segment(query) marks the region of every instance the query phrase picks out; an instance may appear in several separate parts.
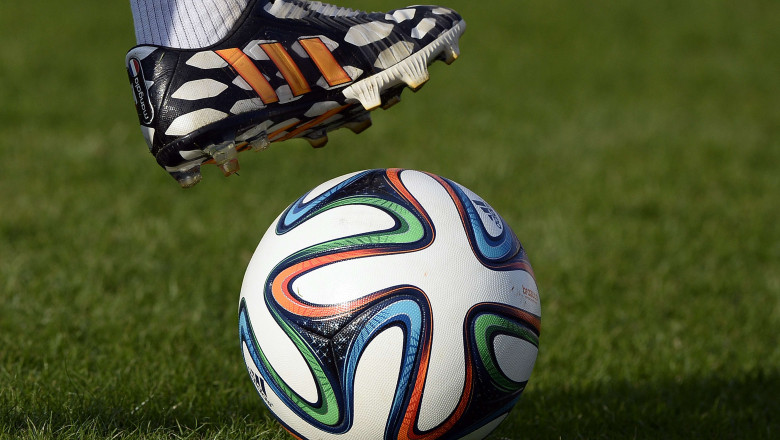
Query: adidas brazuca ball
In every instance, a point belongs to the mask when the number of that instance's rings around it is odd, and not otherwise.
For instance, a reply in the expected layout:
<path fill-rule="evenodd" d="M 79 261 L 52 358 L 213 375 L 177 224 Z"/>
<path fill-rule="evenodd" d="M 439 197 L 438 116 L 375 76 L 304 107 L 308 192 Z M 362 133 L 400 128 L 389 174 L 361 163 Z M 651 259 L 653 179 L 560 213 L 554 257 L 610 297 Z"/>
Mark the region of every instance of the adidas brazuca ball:
<path fill-rule="evenodd" d="M 382 169 L 349 174 L 320 185 L 287 208 L 268 229 L 250 262 L 242 286 L 239 312 L 241 349 L 252 381 L 270 411 L 293 435 L 308 439 L 381 439 L 484 438 L 506 417 L 528 383 L 537 355 L 541 314 L 538 290 L 526 253 L 508 225 L 482 198 L 462 186 L 438 176 L 410 170 Z"/>

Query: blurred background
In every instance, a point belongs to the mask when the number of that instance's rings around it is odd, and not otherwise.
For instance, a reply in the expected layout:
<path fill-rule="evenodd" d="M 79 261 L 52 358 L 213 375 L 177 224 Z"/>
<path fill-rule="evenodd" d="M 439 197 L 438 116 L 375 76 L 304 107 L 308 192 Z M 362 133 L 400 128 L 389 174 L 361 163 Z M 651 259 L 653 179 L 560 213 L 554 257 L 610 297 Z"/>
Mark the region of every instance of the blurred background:
<path fill-rule="evenodd" d="M 241 175 L 225 179 L 216 168 L 204 169 L 203 183 L 184 191 L 155 162 L 141 136 L 124 65 L 125 52 L 135 43 L 130 5 L 126 0 L 0 1 L 0 353 L 0 438 L 289 438 L 265 411 L 245 372 L 236 336 L 238 295 L 246 264 L 268 225 L 288 204 L 319 183 L 342 174 L 368 168 L 401 167 L 435 172 L 465 185 L 491 203 L 510 223 L 531 256 L 541 293 L 543 316 L 540 354 L 530 384 L 513 414 L 492 438 L 775 438 L 780 435 L 780 167 L 780 8 L 777 0 L 712 1 L 446 1 L 468 21 L 457 63 L 431 65 L 431 80 L 419 93 L 404 92 L 402 104 L 374 114 L 374 127 L 357 136 L 345 129 L 331 133 L 328 147 L 314 151 L 303 139 L 277 144 L 264 153 L 241 153 Z M 389 10 L 406 5 L 388 0 L 344 0 L 337 4 L 365 10 Z"/>

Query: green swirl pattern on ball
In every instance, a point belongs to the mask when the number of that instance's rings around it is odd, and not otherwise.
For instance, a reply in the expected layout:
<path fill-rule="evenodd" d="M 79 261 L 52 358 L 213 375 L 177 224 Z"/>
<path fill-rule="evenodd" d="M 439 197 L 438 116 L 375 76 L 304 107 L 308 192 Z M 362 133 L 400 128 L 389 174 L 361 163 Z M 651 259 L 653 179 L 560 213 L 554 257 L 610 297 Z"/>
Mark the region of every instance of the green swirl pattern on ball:
<path fill-rule="evenodd" d="M 496 385 L 505 390 L 510 391 L 517 390 L 524 387 L 524 383 L 520 383 L 513 381 L 505 375 L 497 364 L 493 355 L 493 341 L 495 337 L 500 334 L 506 334 L 526 341 L 538 348 L 539 340 L 537 336 L 527 329 L 501 316 L 486 313 L 477 317 L 474 324 L 476 341 L 479 354 L 485 368 Z"/>
<path fill-rule="evenodd" d="M 369 246 L 387 244 L 408 244 L 416 242 L 422 239 L 424 235 L 424 228 L 419 219 L 411 212 L 403 206 L 390 200 L 374 197 L 357 196 L 339 199 L 322 207 L 311 215 L 315 216 L 333 208 L 351 205 L 362 205 L 373 206 L 391 214 L 399 226 L 383 231 L 376 231 L 349 237 L 341 238 L 314 245 L 299 251 L 281 262 L 279 266 L 288 265 L 292 262 L 311 256 L 330 252 L 341 249 L 365 245 Z"/>

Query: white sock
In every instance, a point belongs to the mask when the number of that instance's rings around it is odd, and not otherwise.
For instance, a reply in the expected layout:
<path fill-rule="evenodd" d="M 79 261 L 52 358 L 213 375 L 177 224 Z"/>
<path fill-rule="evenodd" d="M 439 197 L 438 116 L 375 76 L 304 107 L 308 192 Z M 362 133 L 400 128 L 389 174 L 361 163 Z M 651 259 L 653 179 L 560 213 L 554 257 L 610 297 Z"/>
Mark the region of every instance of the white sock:
<path fill-rule="evenodd" d="M 130 0 L 135 28 L 136 39 L 138 44 L 149 44 L 184 49 L 200 48 L 214 44 L 224 37 L 228 33 L 239 18 L 250 0 Z"/>

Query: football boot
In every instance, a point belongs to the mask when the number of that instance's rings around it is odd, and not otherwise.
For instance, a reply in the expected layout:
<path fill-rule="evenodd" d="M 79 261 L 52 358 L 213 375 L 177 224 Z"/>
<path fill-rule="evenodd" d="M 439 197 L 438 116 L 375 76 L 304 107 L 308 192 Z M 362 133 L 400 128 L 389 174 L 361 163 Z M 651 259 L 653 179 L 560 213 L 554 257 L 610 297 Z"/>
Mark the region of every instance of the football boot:
<path fill-rule="evenodd" d="M 295 138 L 305 138 L 315 147 L 325 146 L 328 131 L 344 127 L 358 133 L 371 125 L 370 111 L 396 104 L 403 88 L 419 89 L 429 78 L 428 65 L 439 59 L 451 64 L 459 54 L 458 42 L 466 24 L 454 10 L 436 6 L 412 6 L 383 13 L 370 13 L 322 3 L 297 0 L 251 0 L 239 21 L 224 39 L 210 47 L 199 49 L 179 49 L 150 45 L 139 45 L 127 52 L 126 63 L 142 132 L 156 161 L 184 187 L 191 187 L 201 180 L 201 165 L 216 164 L 227 177 L 239 170 L 237 153 L 247 150 L 263 150 L 273 143 Z"/>

